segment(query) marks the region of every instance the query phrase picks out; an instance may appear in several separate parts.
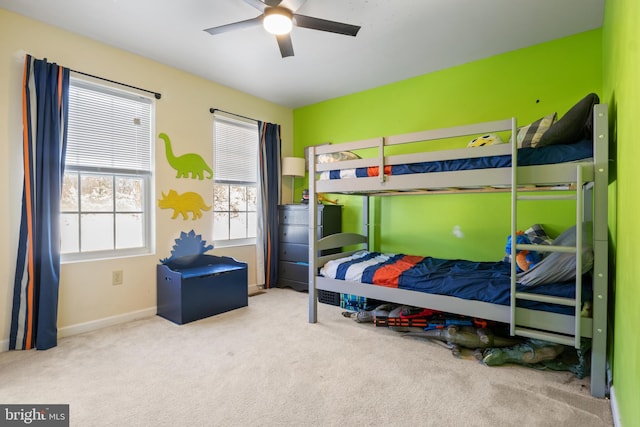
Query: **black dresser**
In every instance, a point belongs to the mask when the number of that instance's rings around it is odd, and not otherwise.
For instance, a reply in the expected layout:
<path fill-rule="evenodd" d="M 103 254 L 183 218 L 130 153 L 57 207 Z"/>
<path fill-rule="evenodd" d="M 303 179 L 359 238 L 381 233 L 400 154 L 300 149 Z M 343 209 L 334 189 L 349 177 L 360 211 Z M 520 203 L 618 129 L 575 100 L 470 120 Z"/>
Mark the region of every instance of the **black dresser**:
<path fill-rule="evenodd" d="M 304 204 L 279 205 L 279 252 L 278 287 L 290 287 L 299 291 L 308 291 L 308 259 L 309 249 L 308 242 L 309 206 Z M 318 238 L 341 232 L 342 205 L 317 205 L 318 212 L 317 221 L 319 227 Z"/>

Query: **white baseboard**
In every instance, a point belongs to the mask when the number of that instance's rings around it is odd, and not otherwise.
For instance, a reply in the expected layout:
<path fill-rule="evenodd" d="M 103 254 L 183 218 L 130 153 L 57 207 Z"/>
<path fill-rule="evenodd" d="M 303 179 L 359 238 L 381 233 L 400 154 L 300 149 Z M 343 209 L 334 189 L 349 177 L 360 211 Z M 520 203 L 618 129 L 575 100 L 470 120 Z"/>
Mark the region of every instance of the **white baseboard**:
<path fill-rule="evenodd" d="M 152 316 L 157 313 L 157 307 L 148 307 L 150 308 L 122 314 L 64 327 L 58 329 L 58 338 L 62 338 L 79 334 L 89 332 L 110 326 L 137 320 Z M 9 340 L 0 340 L 0 352 L 8 351 L 9 347 Z M 249 294 L 254 293 L 264 288 L 255 284 L 253 284 L 248 287 Z"/>
<path fill-rule="evenodd" d="M 93 331 L 111 326 L 150 317 L 156 314 L 157 310 L 155 306 L 145 309 L 136 311 L 108 317 L 91 321 L 64 327 L 58 329 L 58 339 L 79 334 Z M 9 340 L 2 340 L 0 343 L 0 352 L 9 351 Z"/>
<path fill-rule="evenodd" d="M 610 399 L 613 419 L 614 425 L 616 427 L 623 427 L 621 422 L 618 405 L 617 406 L 617 402 L 614 385 L 613 387 L 613 384 L 610 388 Z"/>
<path fill-rule="evenodd" d="M 256 284 L 252 284 L 248 285 L 248 291 L 249 295 L 251 295 L 263 289 L 264 287 L 265 286 L 260 286 Z"/>
<path fill-rule="evenodd" d="M 136 311 L 108 317 L 91 321 L 65 327 L 58 329 L 58 338 L 61 338 L 93 331 L 107 327 L 128 322 L 150 317 L 156 314 L 157 309 L 155 306 L 145 309 Z"/>

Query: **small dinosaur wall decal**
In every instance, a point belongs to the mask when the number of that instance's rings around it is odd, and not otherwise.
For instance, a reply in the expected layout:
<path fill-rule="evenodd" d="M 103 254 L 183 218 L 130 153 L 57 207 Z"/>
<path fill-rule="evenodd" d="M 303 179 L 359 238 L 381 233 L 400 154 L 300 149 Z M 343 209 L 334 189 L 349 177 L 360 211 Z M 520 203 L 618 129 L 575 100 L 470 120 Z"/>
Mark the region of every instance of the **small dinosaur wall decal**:
<path fill-rule="evenodd" d="M 203 240 L 201 235 L 196 235 L 194 230 L 192 230 L 187 233 L 182 231 L 179 238 L 175 239 L 175 244 L 172 249 L 170 257 L 160 260 L 161 264 L 176 263 L 180 261 L 187 264 L 201 255 L 210 250 L 213 249 L 213 245 L 207 245 L 207 241 Z"/>
<path fill-rule="evenodd" d="M 172 149 L 172 145 L 168 135 L 160 132 L 159 137 L 164 141 L 167 160 L 171 167 L 177 171 L 177 178 L 189 178 L 189 176 L 193 179 L 197 178 L 201 180 L 205 179 L 204 172 L 208 173 L 206 179 L 210 179 L 214 176 L 212 170 L 201 156 L 195 153 L 189 153 L 178 156 L 175 156 Z"/>
<path fill-rule="evenodd" d="M 159 200 L 158 204 L 161 209 L 174 209 L 172 219 L 176 219 L 179 214 L 181 214 L 184 220 L 188 219 L 188 212 L 192 212 L 193 217 L 191 218 L 194 220 L 202 217 L 202 211 L 207 211 L 211 209 L 211 206 L 207 206 L 200 194 L 193 192 L 187 192 L 179 194 L 174 190 L 169 190 L 169 194 L 162 193 L 162 199 Z"/>

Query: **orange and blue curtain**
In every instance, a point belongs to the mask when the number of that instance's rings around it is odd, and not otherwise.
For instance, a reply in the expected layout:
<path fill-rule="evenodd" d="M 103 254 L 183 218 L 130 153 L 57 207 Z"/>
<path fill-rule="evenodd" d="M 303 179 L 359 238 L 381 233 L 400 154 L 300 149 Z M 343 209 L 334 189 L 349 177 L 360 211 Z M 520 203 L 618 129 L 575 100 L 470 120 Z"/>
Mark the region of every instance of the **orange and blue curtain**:
<path fill-rule="evenodd" d="M 14 349 L 47 349 L 57 345 L 57 319 L 60 261 L 60 202 L 65 158 L 70 69 L 25 55 L 23 80 L 23 160 L 24 172 L 22 206 L 14 289 L 9 348 Z"/>
<path fill-rule="evenodd" d="M 281 136 L 281 125 L 271 123 L 259 122 L 260 148 L 259 154 L 261 187 L 261 219 L 263 234 L 264 273 L 265 279 L 265 288 L 275 287 L 278 279 L 278 206 L 280 198 L 281 184 L 280 178 Z"/>

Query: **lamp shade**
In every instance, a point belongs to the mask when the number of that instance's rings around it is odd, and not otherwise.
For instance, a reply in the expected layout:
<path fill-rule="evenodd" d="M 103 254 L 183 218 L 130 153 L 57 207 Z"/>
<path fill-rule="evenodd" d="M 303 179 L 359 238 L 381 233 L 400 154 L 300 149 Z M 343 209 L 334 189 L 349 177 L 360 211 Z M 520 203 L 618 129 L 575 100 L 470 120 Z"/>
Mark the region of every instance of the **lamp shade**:
<path fill-rule="evenodd" d="M 305 176 L 305 158 L 287 157 L 282 158 L 282 175 L 287 176 L 294 176 L 301 177 Z"/>

